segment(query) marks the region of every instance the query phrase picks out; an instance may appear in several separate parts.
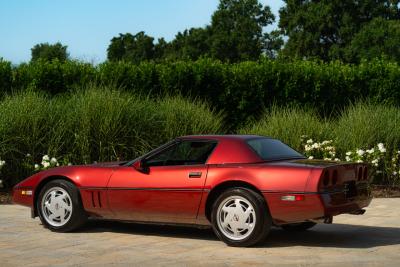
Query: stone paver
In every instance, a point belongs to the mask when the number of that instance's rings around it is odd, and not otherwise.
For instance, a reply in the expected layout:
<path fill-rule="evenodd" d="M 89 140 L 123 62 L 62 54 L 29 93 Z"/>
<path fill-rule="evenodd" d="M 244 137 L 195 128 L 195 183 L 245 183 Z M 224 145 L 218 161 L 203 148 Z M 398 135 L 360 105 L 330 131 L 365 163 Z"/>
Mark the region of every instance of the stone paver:
<path fill-rule="evenodd" d="M 29 208 L 13 205 L 0 205 L 0 266 L 128 266 L 248 266 L 259 265 L 278 266 L 400 266 L 400 199 L 374 199 L 364 216 L 344 215 L 334 217 L 334 225 L 319 225 L 309 231 L 301 233 L 289 233 L 277 228 L 272 229 L 267 241 L 259 247 L 251 248 L 232 248 L 217 240 L 212 231 L 182 227 L 143 225 L 128 223 L 105 221 L 91 221 L 78 232 L 61 234 L 52 232 L 42 227 L 38 218 L 31 220 Z"/>

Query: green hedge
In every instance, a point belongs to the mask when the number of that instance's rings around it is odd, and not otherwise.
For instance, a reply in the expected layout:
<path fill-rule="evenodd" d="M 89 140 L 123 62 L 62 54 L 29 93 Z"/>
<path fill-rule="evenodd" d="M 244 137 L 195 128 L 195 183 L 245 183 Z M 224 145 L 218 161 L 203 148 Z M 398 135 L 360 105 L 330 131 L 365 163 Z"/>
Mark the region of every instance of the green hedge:
<path fill-rule="evenodd" d="M 85 63 L 70 61 L 63 63 L 57 61 L 22 64 L 12 69 L 12 85 L 14 89 L 34 87 L 53 94 L 65 91 L 80 86 L 89 82 L 110 85 L 142 95 L 147 95 L 154 98 L 163 95 L 177 95 L 199 97 L 208 101 L 215 108 L 225 111 L 228 127 L 232 129 L 245 124 L 250 120 L 257 118 L 261 115 L 263 109 L 273 104 L 280 105 L 294 104 L 302 106 L 310 106 L 317 110 L 319 114 L 330 115 L 334 111 L 339 109 L 356 100 L 367 98 L 377 102 L 400 105 L 400 69 L 398 64 L 381 61 L 365 62 L 359 65 L 348 65 L 338 62 L 324 63 L 308 61 L 300 61 L 288 62 L 267 60 L 258 62 L 245 62 L 234 64 L 223 63 L 207 59 L 192 62 L 181 61 L 160 63 L 144 62 L 138 65 L 123 62 L 111 63 L 105 63 L 95 66 Z M 0 77 L 9 77 L 8 64 L 2 61 L 0 71 Z M 4 87 L 9 87 L 9 82 L 4 82 Z"/>
<path fill-rule="evenodd" d="M 3 60 L 4 59 L 0 58 L 0 97 L 5 93 L 10 92 L 12 87 L 12 70 L 11 63 Z"/>

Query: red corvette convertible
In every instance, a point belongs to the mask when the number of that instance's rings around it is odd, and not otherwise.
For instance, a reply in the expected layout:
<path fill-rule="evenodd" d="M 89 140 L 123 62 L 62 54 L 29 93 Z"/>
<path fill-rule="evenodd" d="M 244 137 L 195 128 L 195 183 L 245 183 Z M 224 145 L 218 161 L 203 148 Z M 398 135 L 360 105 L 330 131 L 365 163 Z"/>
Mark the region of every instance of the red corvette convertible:
<path fill-rule="evenodd" d="M 82 166 L 67 166 L 55 168 L 40 172 L 26 179 L 15 186 L 13 194 L 14 202 L 31 208 L 33 217 L 39 216 L 44 226 L 54 231 L 64 232 L 73 230 L 81 226 L 90 217 L 132 221 L 195 225 L 200 226 L 211 225 L 218 237 L 228 245 L 237 246 L 251 246 L 263 240 L 267 235 L 272 225 L 293 231 L 305 230 L 312 227 L 318 222 L 331 223 L 333 216 L 345 213 L 362 214 L 371 201 L 369 189 L 367 165 L 314 160 L 310 160 L 278 140 L 261 136 L 241 135 L 223 135 L 219 136 L 188 136 L 178 138 L 131 162 L 97 164 Z"/>

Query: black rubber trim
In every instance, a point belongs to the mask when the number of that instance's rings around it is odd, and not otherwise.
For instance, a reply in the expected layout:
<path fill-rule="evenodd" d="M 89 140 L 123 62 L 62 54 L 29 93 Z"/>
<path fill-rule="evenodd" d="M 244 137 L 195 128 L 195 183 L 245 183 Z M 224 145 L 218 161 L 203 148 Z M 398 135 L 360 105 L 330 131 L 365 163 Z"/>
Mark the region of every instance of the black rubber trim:
<path fill-rule="evenodd" d="M 343 193 L 346 191 L 342 190 L 329 191 L 315 192 L 303 192 L 289 191 L 285 191 L 267 190 L 261 190 L 262 193 L 272 193 L 289 194 L 302 194 L 306 195 L 311 194 L 330 194 Z"/>
<path fill-rule="evenodd" d="M 79 189 L 84 190 L 121 190 L 140 191 L 181 191 L 186 192 L 208 192 L 211 190 L 205 189 L 200 189 L 180 188 L 135 188 L 115 187 L 79 187 Z"/>

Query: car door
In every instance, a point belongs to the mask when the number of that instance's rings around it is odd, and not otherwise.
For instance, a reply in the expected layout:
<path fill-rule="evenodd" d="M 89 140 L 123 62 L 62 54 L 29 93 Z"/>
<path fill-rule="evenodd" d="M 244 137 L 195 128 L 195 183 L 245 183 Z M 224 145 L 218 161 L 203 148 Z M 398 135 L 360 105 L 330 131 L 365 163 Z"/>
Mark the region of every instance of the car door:
<path fill-rule="evenodd" d="M 207 175 L 207 169 L 206 161 L 216 145 L 215 141 L 193 140 L 181 140 L 162 150 L 142 160 L 146 167 L 147 171 L 139 171 L 132 167 L 119 168 L 111 177 L 108 186 L 108 193 L 109 205 L 116 218 L 123 219 L 141 221 L 167 222 L 184 223 L 193 223 L 196 219 Z"/>

